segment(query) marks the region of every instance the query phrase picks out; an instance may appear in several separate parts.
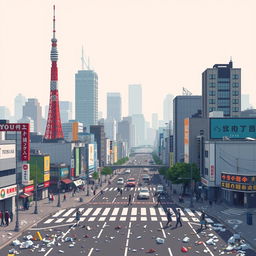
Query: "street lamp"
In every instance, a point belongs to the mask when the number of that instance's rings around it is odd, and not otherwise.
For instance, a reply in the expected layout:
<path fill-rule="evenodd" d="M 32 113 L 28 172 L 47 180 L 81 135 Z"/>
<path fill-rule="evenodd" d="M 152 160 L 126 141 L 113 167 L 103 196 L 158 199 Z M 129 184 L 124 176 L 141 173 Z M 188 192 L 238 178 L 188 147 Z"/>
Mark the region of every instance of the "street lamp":
<path fill-rule="evenodd" d="M 17 193 L 15 198 L 16 210 L 16 220 L 15 229 L 13 229 L 17 232 L 21 231 L 20 230 L 19 223 L 19 208 L 18 210 L 19 206 L 18 203 L 19 189 L 19 185 L 17 181 Z M 16 182 L 17 180 L 17 167 L 18 169 L 17 160 L 17 143 L 18 145 L 17 140 L 17 131 L 16 133 Z"/>
<path fill-rule="evenodd" d="M 61 188 L 60 183 L 60 169 L 59 172 L 58 179 L 59 177 L 58 182 L 58 200 L 57 207 L 61 207 L 60 196 L 60 186 Z"/>
<path fill-rule="evenodd" d="M 36 161 L 36 168 L 35 169 L 36 175 L 35 179 L 36 177 L 36 182 L 35 187 L 36 185 L 35 194 L 35 205 L 34 214 L 38 214 L 38 207 L 37 203 L 38 197 L 38 186 L 37 182 L 38 184 L 37 175 L 37 158 Z"/>

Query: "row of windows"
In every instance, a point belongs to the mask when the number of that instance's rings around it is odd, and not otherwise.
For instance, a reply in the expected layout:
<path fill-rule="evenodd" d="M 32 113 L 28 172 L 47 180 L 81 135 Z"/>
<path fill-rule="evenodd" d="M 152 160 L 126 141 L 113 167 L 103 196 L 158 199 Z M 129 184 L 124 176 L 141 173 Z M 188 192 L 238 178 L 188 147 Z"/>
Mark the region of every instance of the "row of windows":
<path fill-rule="evenodd" d="M 218 98 L 218 105 L 226 106 L 230 105 L 230 99 L 228 98 L 224 99 L 222 98 Z M 232 104 L 239 104 L 239 99 L 232 99 Z M 209 104 L 216 104 L 216 100 L 214 99 L 209 99 Z"/>
<path fill-rule="evenodd" d="M 0 171 L 0 177 L 11 175 L 15 174 L 15 169 L 7 169 L 9 170 Z"/>
<path fill-rule="evenodd" d="M 209 74 L 209 79 L 216 79 L 216 74 Z M 237 74 L 233 74 L 232 77 L 232 79 L 239 79 L 239 75 Z M 218 79 L 221 81 L 225 82 L 229 80 L 229 78 L 225 78 L 227 79 Z"/>
<path fill-rule="evenodd" d="M 230 91 L 226 90 L 218 90 L 218 98 L 229 98 L 230 96 Z M 232 96 L 239 96 L 240 94 L 240 92 L 238 91 L 232 91 Z M 209 96 L 216 96 L 216 91 L 209 91 Z"/>
<path fill-rule="evenodd" d="M 234 112 L 239 112 L 239 108 L 237 107 L 233 107 L 232 110 Z"/>
<path fill-rule="evenodd" d="M 219 90 L 221 88 L 225 89 L 229 89 L 230 87 L 229 81 L 228 83 L 216 83 L 218 84 L 211 82 L 209 84 L 209 88 L 216 88 L 216 84 Z M 232 83 L 232 87 L 235 88 L 239 88 L 240 84 L 238 83 Z"/>

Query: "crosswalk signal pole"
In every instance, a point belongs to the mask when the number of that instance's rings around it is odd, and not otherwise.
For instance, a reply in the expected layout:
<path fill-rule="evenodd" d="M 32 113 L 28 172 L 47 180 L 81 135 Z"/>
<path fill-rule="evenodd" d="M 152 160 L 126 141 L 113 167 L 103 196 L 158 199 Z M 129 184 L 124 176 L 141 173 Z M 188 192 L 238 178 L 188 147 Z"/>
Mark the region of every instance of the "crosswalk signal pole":
<path fill-rule="evenodd" d="M 193 208 L 194 207 L 193 202 L 193 196 L 192 183 L 193 179 L 192 172 L 192 166 L 190 163 L 190 185 L 191 193 L 190 204 L 190 208 Z"/>

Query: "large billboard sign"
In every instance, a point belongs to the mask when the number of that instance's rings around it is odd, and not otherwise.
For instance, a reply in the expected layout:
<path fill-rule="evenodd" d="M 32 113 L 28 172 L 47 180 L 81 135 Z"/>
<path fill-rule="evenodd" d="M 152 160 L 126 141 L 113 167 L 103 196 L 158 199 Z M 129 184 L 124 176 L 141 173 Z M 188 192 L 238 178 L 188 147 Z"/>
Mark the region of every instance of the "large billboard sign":
<path fill-rule="evenodd" d="M 184 161 L 185 163 L 189 163 L 189 118 L 185 118 L 184 121 Z"/>
<path fill-rule="evenodd" d="M 213 139 L 222 139 L 223 137 L 227 137 L 231 139 L 243 139 L 247 137 L 256 138 L 256 118 L 210 118 L 210 138 Z"/>
<path fill-rule="evenodd" d="M 30 127 L 28 123 L 8 123 L 4 124 L 0 124 L 0 131 L 4 131 L 6 132 L 10 131 L 15 132 L 21 132 L 21 160 L 24 161 L 29 161 L 30 159 Z"/>
<path fill-rule="evenodd" d="M 89 169 L 95 168 L 94 167 L 94 144 L 89 144 L 88 147 L 88 165 Z"/>
<path fill-rule="evenodd" d="M 76 147 L 75 150 L 75 175 L 76 177 L 80 175 L 80 152 L 79 147 Z"/>
<path fill-rule="evenodd" d="M 15 145 L 13 144 L 3 144 L 5 145 L 0 145 L 0 159 L 4 159 L 15 158 L 16 153 L 15 152 Z"/>

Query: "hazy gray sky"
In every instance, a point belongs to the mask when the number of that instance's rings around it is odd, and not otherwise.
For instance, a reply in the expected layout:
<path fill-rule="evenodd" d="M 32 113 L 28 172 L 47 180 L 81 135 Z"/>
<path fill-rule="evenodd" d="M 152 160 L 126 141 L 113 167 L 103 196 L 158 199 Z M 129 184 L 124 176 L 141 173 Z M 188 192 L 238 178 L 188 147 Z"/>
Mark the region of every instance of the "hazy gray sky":
<path fill-rule="evenodd" d="M 17 93 L 21 93 L 28 97 L 37 97 L 42 105 L 48 104 L 49 97 L 50 65 L 50 54 L 52 31 L 52 4 L 56 5 L 56 23 L 59 57 L 58 65 L 59 69 L 59 86 L 60 100 L 72 100 L 74 105 L 74 77 L 77 70 L 81 68 L 81 46 L 85 45 L 85 53 L 90 56 L 91 62 L 99 77 L 99 110 L 106 114 L 106 92 L 121 92 L 123 105 L 123 115 L 127 115 L 128 89 L 128 84 L 141 82 L 143 90 L 143 110 L 147 119 L 151 118 L 151 112 L 157 112 L 162 116 L 162 103 L 165 95 L 169 93 L 176 95 L 181 94 L 183 86 L 195 94 L 201 94 L 201 74 L 204 69 L 216 63 L 227 63 L 232 55 L 234 67 L 242 67 L 242 93 L 249 93 L 252 105 L 256 99 L 255 95 L 256 53 L 256 0 L 78 0 L 74 1 L 68 0 L 0 0 L 0 105 L 5 105 L 13 109 L 13 100 Z"/>

